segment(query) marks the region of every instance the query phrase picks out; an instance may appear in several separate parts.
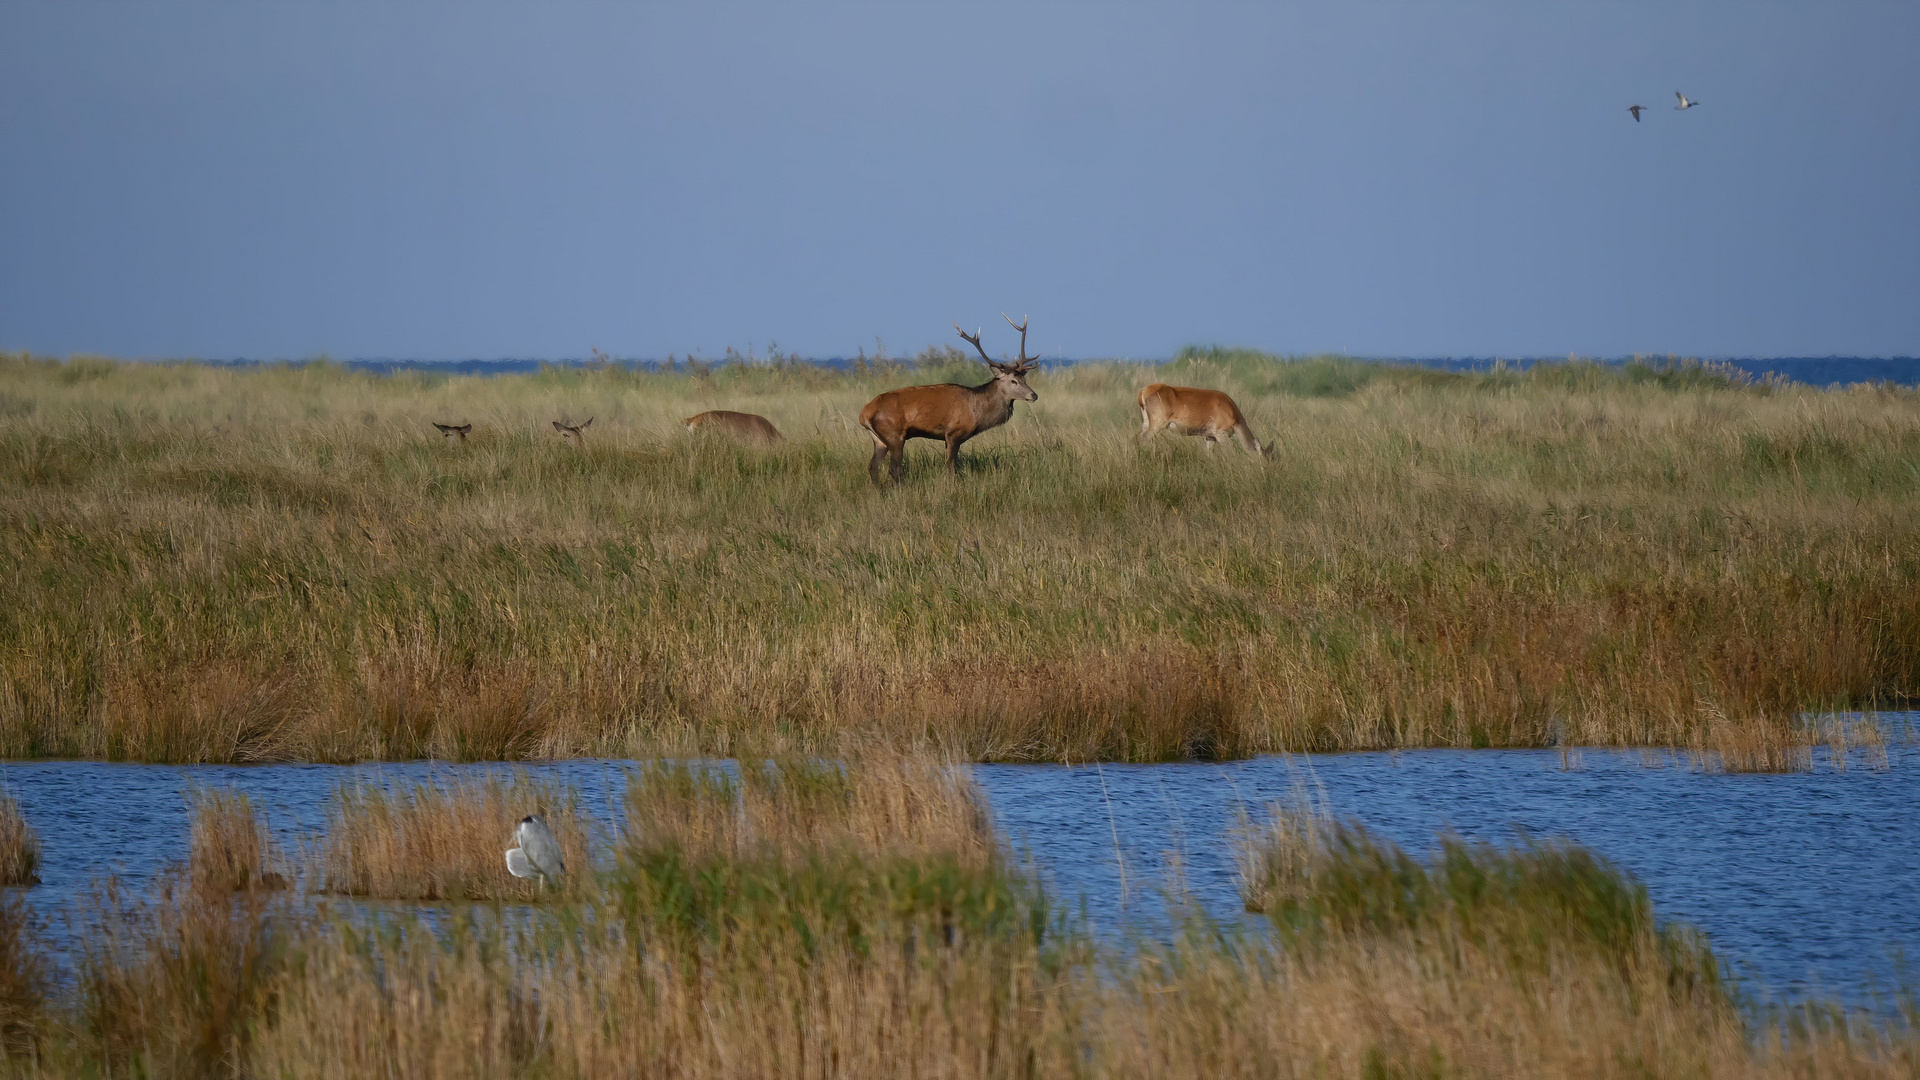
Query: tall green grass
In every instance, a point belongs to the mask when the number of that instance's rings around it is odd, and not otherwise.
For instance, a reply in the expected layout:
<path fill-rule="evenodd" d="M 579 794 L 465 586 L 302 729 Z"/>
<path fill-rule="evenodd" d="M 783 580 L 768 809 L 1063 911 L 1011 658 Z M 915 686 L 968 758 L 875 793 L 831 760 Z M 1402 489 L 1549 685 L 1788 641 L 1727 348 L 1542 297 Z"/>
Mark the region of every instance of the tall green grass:
<path fill-rule="evenodd" d="M 497 377 L 369 376 L 322 363 L 251 370 L 5 358 L 0 370 L 0 754 L 164 761 L 324 760 L 819 750 L 866 738 L 931 740 L 975 760 L 1137 760 L 1410 746 L 1661 745 L 1700 750 L 1735 768 L 1803 768 L 1810 735 L 1797 714 L 1897 702 L 1920 686 L 1920 408 L 1913 391 L 1874 386 L 1838 392 L 1750 382 L 1705 367 L 1569 363 L 1475 374 L 1192 349 L 1165 365 L 1076 365 L 1035 375 L 1040 400 L 965 448 L 963 476 L 940 476 L 932 443 L 912 452 L 907 483 L 873 489 L 855 413 L 874 392 L 907 383 L 978 376 L 953 352 L 835 372 L 783 361 L 646 372 L 607 367 Z M 1135 390 L 1154 379 L 1229 390 L 1277 454 L 1269 464 L 1168 436 L 1138 446 Z M 764 413 L 790 438 L 771 450 L 686 438 L 677 420 L 715 406 Z M 593 415 L 583 453 L 561 445 L 549 420 Z M 448 446 L 429 422 L 474 422 L 468 446 Z"/>

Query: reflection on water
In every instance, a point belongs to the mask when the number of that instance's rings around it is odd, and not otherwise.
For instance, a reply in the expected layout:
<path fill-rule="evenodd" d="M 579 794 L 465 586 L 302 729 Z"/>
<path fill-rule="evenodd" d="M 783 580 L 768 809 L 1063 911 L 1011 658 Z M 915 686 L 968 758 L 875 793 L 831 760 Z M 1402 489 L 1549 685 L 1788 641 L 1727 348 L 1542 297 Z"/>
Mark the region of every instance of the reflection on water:
<path fill-rule="evenodd" d="M 1241 918 L 1229 842 L 1237 808 L 1257 809 L 1305 784 L 1342 816 L 1351 816 L 1413 850 L 1424 850 L 1441 828 L 1475 839 L 1507 841 L 1516 826 L 1536 834 L 1569 836 L 1627 867 L 1646 881 L 1660 914 L 1700 925 L 1741 973 L 1780 993 L 1822 992 L 1864 1003 L 1870 985 L 1893 982 L 1895 950 L 1920 951 L 1920 866 L 1913 857 L 1920 826 L 1920 753 L 1903 740 L 1890 748 L 1891 768 L 1758 776 L 1698 772 L 1679 759 L 1587 750 L 1568 771 L 1558 751 L 1437 751 L 1274 757 L 1234 763 L 1088 767 L 988 765 L 974 767 L 1004 831 L 1036 860 L 1058 898 L 1084 907 L 1101 932 L 1164 925 L 1163 892 L 1181 881 L 1186 894 L 1220 918 Z M 240 787 L 262 804 L 278 841 L 290 851 L 325 822 L 326 799 L 335 785 L 358 778 L 408 780 L 489 768 L 420 763 L 349 766 L 180 767 L 70 762 L 16 762 L 0 772 L 45 844 L 42 884 L 27 894 L 61 938 L 65 910 L 106 872 L 136 885 L 186 856 L 189 822 L 185 793 L 192 784 Z M 528 766 L 529 771 L 579 785 L 583 808 L 611 824 L 624 778 L 620 762 L 572 761 Z"/>

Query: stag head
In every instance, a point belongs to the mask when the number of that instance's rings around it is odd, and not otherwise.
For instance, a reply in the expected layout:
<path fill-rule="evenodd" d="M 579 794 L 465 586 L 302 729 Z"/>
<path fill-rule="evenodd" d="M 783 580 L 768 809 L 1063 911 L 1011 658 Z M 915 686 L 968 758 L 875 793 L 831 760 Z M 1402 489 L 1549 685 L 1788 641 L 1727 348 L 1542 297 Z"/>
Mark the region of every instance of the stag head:
<path fill-rule="evenodd" d="M 449 443 L 458 444 L 464 444 L 472 429 L 472 423 L 456 426 L 433 422 L 433 426 L 440 431 Z"/>
<path fill-rule="evenodd" d="M 552 422 L 554 427 L 561 435 L 564 441 L 569 445 L 577 449 L 584 449 L 584 430 L 594 421 L 591 416 L 587 421 L 577 425 L 568 425 L 556 420 Z"/>
<path fill-rule="evenodd" d="M 1025 353 L 1027 319 L 1016 325 L 1009 317 L 1002 313 L 1008 324 L 1021 333 L 1021 339 L 1018 360 L 1012 364 L 999 363 L 988 356 L 981 345 L 981 329 L 970 336 L 955 323 L 955 328 L 961 338 L 974 346 L 983 360 L 992 370 L 1002 392 L 1011 400 L 1037 401 L 1037 395 L 1026 382 L 1025 374 L 1037 367 L 1038 356 L 1028 357 Z"/>

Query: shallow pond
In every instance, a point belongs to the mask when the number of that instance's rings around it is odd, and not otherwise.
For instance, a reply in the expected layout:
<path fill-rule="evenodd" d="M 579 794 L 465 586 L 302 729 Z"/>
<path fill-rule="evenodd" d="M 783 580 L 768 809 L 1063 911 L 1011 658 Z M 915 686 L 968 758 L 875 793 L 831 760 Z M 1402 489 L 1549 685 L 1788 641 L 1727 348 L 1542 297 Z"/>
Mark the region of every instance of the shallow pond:
<path fill-rule="evenodd" d="M 1861 1004 L 1896 982 L 1900 952 L 1920 953 L 1920 753 L 1903 734 L 1889 746 L 1889 768 L 1850 767 L 1784 775 L 1733 775 L 1695 770 L 1681 757 L 1596 751 L 1432 751 L 1267 757 L 1237 763 L 1091 767 L 976 765 L 1002 830 L 1036 861 L 1057 898 L 1084 909 L 1102 933 L 1165 926 L 1164 894 L 1177 889 L 1222 919 L 1241 919 L 1229 839 L 1240 807 L 1254 811 L 1305 786 L 1340 816 L 1352 817 L 1414 851 L 1425 851 L 1443 828 L 1473 839 L 1508 842 L 1517 827 L 1539 836 L 1568 836 L 1625 866 L 1646 882 L 1662 917 L 1695 923 L 1750 985 L 1777 995 L 1825 994 Z M 237 787 L 257 797 L 283 847 L 322 827 L 333 786 L 359 777 L 407 780 L 501 767 L 417 763 L 349 766 L 182 767 L 71 762 L 14 762 L 0 766 L 0 775 L 44 840 L 43 884 L 27 893 L 33 906 L 50 916 L 57 945 L 68 906 L 108 872 L 136 886 L 186 854 L 189 822 L 184 793 L 193 784 Z M 611 822 L 624 779 L 621 762 L 572 761 L 530 765 L 528 771 L 578 784 L 587 811 Z M 1919 716 L 1885 717 L 1903 731 Z"/>

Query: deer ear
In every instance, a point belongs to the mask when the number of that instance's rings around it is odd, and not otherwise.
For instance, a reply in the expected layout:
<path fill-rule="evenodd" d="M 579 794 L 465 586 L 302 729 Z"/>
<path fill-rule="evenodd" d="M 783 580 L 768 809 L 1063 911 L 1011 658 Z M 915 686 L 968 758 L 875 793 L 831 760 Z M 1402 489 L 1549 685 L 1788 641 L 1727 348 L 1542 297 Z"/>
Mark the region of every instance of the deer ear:
<path fill-rule="evenodd" d="M 580 430 L 583 430 L 591 425 L 594 418 L 590 417 L 588 420 L 579 426 Z"/>
<path fill-rule="evenodd" d="M 563 432 L 567 430 L 565 426 L 556 420 L 552 422 L 552 424 L 555 430 Z"/>
<path fill-rule="evenodd" d="M 464 425 L 457 429 L 463 435 L 471 432 L 473 425 L 470 423 Z"/>

